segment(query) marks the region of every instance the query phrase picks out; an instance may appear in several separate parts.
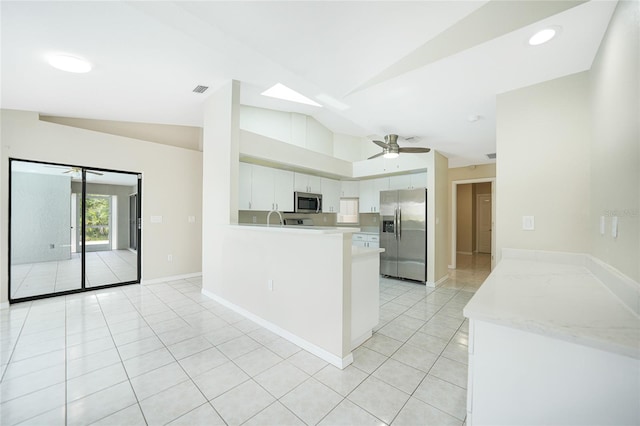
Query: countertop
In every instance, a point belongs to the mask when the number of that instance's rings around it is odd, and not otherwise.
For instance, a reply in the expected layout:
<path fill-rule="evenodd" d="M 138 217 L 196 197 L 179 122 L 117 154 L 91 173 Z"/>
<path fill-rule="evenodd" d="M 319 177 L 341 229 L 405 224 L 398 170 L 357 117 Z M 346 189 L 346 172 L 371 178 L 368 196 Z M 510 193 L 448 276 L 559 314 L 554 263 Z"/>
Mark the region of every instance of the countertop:
<path fill-rule="evenodd" d="M 500 325 L 519 329 L 640 359 L 640 318 L 624 304 L 599 280 L 585 266 L 533 260 L 503 259 L 489 276 L 463 310 L 464 315 L 470 319 L 486 321 Z"/>
<path fill-rule="evenodd" d="M 352 246 L 352 258 L 357 257 L 359 257 L 371 255 L 376 255 L 385 251 L 385 249 L 383 248 L 376 248 L 366 247 L 356 246 Z"/>
<path fill-rule="evenodd" d="M 360 231 L 360 228 L 342 227 L 303 226 L 287 226 L 273 225 L 269 226 L 262 224 L 239 224 L 237 225 L 228 225 L 230 228 L 247 229 L 269 232 L 301 233 L 308 234 L 333 234 L 356 233 Z"/>

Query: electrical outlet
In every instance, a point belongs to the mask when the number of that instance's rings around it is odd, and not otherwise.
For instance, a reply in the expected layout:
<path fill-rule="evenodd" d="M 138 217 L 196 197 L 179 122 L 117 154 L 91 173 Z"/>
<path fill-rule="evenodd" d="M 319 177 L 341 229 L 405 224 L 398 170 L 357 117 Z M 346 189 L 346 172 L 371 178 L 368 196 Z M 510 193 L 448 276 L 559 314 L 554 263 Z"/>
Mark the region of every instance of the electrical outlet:
<path fill-rule="evenodd" d="M 268 285 L 268 289 L 269 291 L 273 291 L 273 280 L 271 279 L 269 279 L 267 283 Z"/>
<path fill-rule="evenodd" d="M 253 223 L 256 224 L 257 222 L 257 218 L 258 217 L 254 216 L 252 218 Z"/>
<path fill-rule="evenodd" d="M 188 222 L 191 223 L 195 223 L 195 216 L 188 216 Z"/>
<path fill-rule="evenodd" d="M 167 257 L 168 262 L 172 262 L 173 258 L 172 254 L 169 254 Z"/>
<path fill-rule="evenodd" d="M 533 231 L 535 229 L 534 216 L 522 216 L 522 230 L 529 230 Z"/>

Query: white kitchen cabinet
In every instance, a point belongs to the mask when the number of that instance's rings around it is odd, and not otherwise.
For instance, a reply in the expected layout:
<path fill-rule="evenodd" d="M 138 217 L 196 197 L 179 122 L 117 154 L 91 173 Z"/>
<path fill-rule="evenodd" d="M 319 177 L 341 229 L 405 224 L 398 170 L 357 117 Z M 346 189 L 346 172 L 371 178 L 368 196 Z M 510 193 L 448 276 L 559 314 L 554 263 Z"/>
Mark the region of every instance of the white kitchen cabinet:
<path fill-rule="evenodd" d="M 239 210 L 250 210 L 252 202 L 252 165 L 247 163 L 242 163 L 242 161 L 239 165 Z"/>
<path fill-rule="evenodd" d="M 294 187 L 295 191 L 301 192 L 314 193 L 321 193 L 321 177 L 315 176 L 299 173 L 294 173 Z"/>
<path fill-rule="evenodd" d="M 346 198 L 357 198 L 359 195 L 359 181 L 341 181 L 341 192 L 340 196 Z"/>
<path fill-rule="evenodd" d="M 389 189 L 395 190 L 400 189 L 408 189 L 423 188 L 427 186 L 427 173 L 426 172 L 422 173 L 418 173 L 399 175 L 389 177 Z"/>
<path fill-rule="evenodd" d="M 340 181 L 326 178 L 321 178 L 322 196 L 323 196 L 322 203 L 322 213 L 335 213 L 339 212 L 340 208 Z"/>
<path fill-rule="evenodd" d="M 375 213 L 379 212 L 379 195 L 380 191 L 387 190 L 389 189 L 389 178 L 378 178 L 376 179 L 360 180 L 359 193 L 359 209 L 360 213 Z"/>
<path fill-rule="evenodd" d="M 293 173 L 289 171 L 277 169 L 273 169 L 274 189 L 274 197 L 275 209 L 280 211 L 289 212 L 294 211 L 294 190 L 293 192 L 294 178 Z"/>
<path fill-rule="evenodd" d="M 240 163 L 239 202 L 239 208 L 242 210 L 249 210 L 268 211 L 274 209 L 282 211 L 293 211 L 293 172 L 244 163 Z M 246 182 L 250 174 L 250 183 Z M 246 196 L 249 187 L 250 196 Z"/>
<path fill-rule="evenodd" d="M 352 245 L 363 247 L 374 248 L 379 248 L 379 235 L 360 233 L 354 233 L 352 237 Z"/>

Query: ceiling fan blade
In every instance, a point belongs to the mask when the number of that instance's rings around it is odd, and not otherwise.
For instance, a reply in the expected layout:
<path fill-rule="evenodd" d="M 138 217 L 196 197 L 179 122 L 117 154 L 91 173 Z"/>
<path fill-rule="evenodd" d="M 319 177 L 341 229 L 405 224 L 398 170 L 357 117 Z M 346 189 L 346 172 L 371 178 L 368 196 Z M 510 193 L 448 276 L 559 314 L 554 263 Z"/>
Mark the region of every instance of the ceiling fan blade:
<path fill-rule="evenodd" d="M 72 173 L 73 171 L 73 169 L 71 169 L 64 171 L 63 174 Z"/>
<path fill-rule="evenodd" d="M 381 141 L 375 140 L 371 141 L 382 148 L 387 148 L 390 146 L 386 143 Z"/>
<path fill-rule="evenodd" d="M 382 153 L 379 153 L 368 158 L 369 159 L 373 159 L 381 156 L 384 155 L 384 152 L 380 152 Z"/>
<path fill-rule="evenodd" d="M 414 147 L 402 147 L 398 149 L 400 152 L 411 153 L 426 153 L 430 152 L 430 148 Z"/>
<path fill-rule="evenodd" d="M 104 174 L 99 172 L 88 170 L 87 169 L 87 173 L 95 174 L 96 175 L 103 176 Z"/>

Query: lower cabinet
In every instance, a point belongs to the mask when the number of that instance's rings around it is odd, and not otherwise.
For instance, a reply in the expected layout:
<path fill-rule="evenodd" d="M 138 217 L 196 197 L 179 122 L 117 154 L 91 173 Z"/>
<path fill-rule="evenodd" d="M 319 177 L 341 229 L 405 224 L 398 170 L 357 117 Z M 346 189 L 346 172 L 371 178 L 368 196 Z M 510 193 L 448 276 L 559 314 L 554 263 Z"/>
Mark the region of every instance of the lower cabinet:
<path fill-rule="evenodd" d="M 374 234 L 354 233 L 352 239 L 352 245 L 356 246 L 374 248 L 379 248 L 379 236 Z"/>

